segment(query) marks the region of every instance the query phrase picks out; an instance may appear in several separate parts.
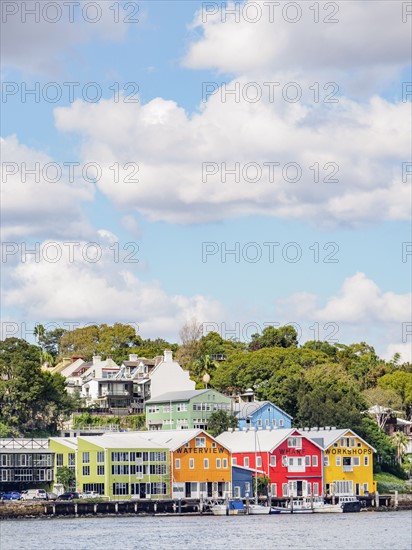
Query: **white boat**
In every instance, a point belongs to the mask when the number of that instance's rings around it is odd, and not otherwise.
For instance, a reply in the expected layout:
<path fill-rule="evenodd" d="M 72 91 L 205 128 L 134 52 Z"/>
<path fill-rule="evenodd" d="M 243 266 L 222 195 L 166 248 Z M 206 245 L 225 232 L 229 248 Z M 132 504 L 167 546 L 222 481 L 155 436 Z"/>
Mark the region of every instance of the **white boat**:
<path fill-rule="evenodd" d="M 244 515 L 246 512 L 246 510 L 243 502 L 238 500 L 230 500 L 226 503 L 218 503 L 214 504 L 211 508 L 212 513 L 217 516 L 236 515 Z"/>
<path fill-rule="evenodd" d="M 313 509 L 314 513 L 341 513 L 360 512 L 362 507 L 362 503 L 358 500 L 356 496 L 349 495 L 345 496 L 341 496 L 337 497 L 338 501 L 334 504 L 324 502 L 323 497 L 314 502 Z"/>
<path fill-rule="evenodd" d="M 249 514 L 254 515 L 265 515 L 270 513 L 271 511 L 271 507 L 269 506 L 264 506 L 260 504 L 249 504 Z"/>
<path fill-rule="evenodd" d="M 307 513 L 312 513 L 313 511 L 311 502 L 309 500 L 301 498 L 302 499 L 293 499 L 291 503 L 291 501 L 286 502 L 285 506 L 272 506 L 272 513 L 279 513 L 283 514 L 290 513 L 298 514 Z"/>

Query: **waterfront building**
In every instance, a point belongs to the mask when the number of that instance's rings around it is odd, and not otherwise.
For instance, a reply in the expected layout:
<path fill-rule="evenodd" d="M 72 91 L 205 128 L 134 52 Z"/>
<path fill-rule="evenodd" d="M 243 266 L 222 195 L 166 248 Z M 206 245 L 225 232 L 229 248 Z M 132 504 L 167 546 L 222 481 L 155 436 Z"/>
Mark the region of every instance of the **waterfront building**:
<path fill-rule="evenodd" d="M 253 497 L 255 492 L 255 479 L 256 473 L 261 476 L 265 476 L 265 472 L 260 470 L 256 471 L 242 466 L 232 464 L 232 497 L 237 498 L 242 498 Z"/>
<path fill-rule="evenodd" d="M 376 490 L 375 483 L 373 479 L 373 453 L 377 451 L 353 431 L 346 429 L 322 428 L 314 428 L 303 432 L 308 437 L 321 446 L 324 450 L 324 491 L 326 495 L 364 495 Z"/>
<path fill-rule="evenodd" d="M 0 440 L 0 488 L 3 492 L 14 490 L 20 491 L 32 488 L 47 488 L 54 480 L 53 460 L 54 452 L 50 449 L 48 439 L 35 438 L 31 439 L 23 438 L 5 438 Z"/>
<path fill-rule="evenodd" d="M 146 402 L 146 425 L 149 430 L 201 429 L 207 430 L 208 420 L 211 414 L 219 410 L 223 410 L 229 413 L 233 410 L 233 403 L 232 399 L 212 389 L 194 390 L 186 391 L 174 391 L 162 394 L 152 398 Z"/>
<path fill-rule="evenodd" d="M 223 444 L 219 442 L 203 430 L 166 430 L 139 432 L 142 438 L 168 448 L 170 452 L 171 476 L 171 493 L 173 498 L 224 498 L 231 495 L 231 457 L 230 450 Z"/>
<path fill-rule="evenodd" d="M 112 499 L 126 500 L 133 498 L 166 498 L 170 496 L 170 454 L 168 448 L 141 437 L 136 431 L 127 433 L 107 434 L 99 436 L 85 436 L 74 438 L 51 438 L 50 447 L 55 451 L 55 469 L 64 466 L 72 467 L 76 477 L 76 489 L 81 492 L 86 491 L 95 491 Z"/>
<path fill-rule="evenodd" d="M 232 465 L 250 468 L 258 472 L 263 472 L 270 480 L 269 491 L 272 496 L 283 497 L 294 496 L 299 497 L 322 496 L 322 458 L 323 454 L 321 446 L 297 429 L 276 429 L 256 430 L 252 428 L 241 430 L 235 429 L 223 433 L 215 439 L 226 446 L 232 451 Z"/>
<path fill-rule="evenodd" d="M 248 428 L 284 428 L 291 428 L 292 417 L 271 402 L 269 401 L 253 401 L 249 402 L 241 402 L 234 405 L 233 413 L 236 417 L 238 421 L 238 425 L 239 429 Z"/>

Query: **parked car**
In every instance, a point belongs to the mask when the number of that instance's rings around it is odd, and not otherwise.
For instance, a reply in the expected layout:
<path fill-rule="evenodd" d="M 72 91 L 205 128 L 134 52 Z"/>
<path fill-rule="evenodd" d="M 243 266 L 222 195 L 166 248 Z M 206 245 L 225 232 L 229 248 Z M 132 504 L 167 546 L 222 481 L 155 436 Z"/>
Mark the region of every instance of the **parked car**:
<path fill-rule="evenodd" d="M 47 500 L 47 492 L 43 489 L 30 489 L 22 493 L 21 498 L 23 500 Z"/>
<path fill-rule="evenodd" d="M 47 492 L 47 500 L 57 500 L 58 496 L 57 494 L 51 492 Z"/>
<path fill-rule="evenodd" d="M 59 496 L 57 500 L 68 500 L 79 499 L 80 497 L 79 493 L 77 492 L 66 492 Z"/>
<path fill-rule="evenodd" d="M 100 498 L 101 496 L 98 492 L 92 491 L 84 491 L 84 492 L 80 494 L 80 498 L 86 499 L 93 498 Z"/>
<path fill-rule="evenodd" d="M 16 491 L 10 491 L 12 492 L 4 493 L 2 496 L 2 500 L 20 500 L 21 498 L 21 493 Z"/>

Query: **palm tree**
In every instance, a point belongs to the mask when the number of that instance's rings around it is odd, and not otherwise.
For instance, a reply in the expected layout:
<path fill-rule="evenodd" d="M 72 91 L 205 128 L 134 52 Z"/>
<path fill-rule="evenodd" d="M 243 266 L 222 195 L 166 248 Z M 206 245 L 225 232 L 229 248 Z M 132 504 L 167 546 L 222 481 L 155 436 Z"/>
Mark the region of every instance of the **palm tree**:
<path fill-rule="evenodd" d="M 194 361 L 192 366 L 191 373 L 194 377 L 196 379 L 200 382 L 204 374 L 211 374 L 217 367 L 217 363 L 211 359 L 209 355 L 202 355 L 200 358 Z"/>
<path fill-rule="evenodd" d="M 402 460 L 404 455 L 405 455 L 408 445 L 408 439 L 406 435 L 402 432 L 401 431 L 397 431 L 392 436 L 394 440 L 395 444 L 397 448 L 397 459 L 399 464 L 402 464 Z"/>

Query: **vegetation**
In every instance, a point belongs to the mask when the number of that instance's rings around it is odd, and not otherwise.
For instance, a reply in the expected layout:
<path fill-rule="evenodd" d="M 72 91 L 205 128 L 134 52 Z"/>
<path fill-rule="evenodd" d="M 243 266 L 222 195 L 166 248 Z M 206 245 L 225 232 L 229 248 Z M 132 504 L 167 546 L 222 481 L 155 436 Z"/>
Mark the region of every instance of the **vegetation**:
<path fill-rule="evenodd" d="M 73 470 L 66 466 L 62 466 L 57 468 L 56 475 L 56 481 L 64 486 L 65 491 L 70 490 L 70 489 L 75 486 L 76 479 L 75 474 Z"/>
<path fill-rule="evenodd" d="M 208 421 L 208 432 L 214 437 L 215 437 L 226 431 L 230 428 L 234 428 L 238 427 L 238 422 L 235 416 L 231 414 L 228 414 L 226 411 L 220 410 L 211 414 Z"/>
<path fill-rule="evenodd" d="M 411 485 L 404 480 L 399 478 L 392 474 L 384 472 L 374 474 L 374 478 L 377 483 L 377 489 L 380 494 L 392 493 L 396 490 L 400 493 L 408 493 L 412 492 Z"/>

